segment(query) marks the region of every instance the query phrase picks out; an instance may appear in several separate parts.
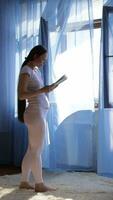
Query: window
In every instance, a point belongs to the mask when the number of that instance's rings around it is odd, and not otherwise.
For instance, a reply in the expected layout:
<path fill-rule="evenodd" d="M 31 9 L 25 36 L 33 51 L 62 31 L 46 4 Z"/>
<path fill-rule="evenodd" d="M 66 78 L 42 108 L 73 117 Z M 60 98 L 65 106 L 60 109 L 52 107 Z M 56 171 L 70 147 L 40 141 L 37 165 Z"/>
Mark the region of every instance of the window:
<path fill-rule="evenodd" d="M 98 108 L 99 98 L 99 72 L 100 56 L 100 48 L 101 32 L 101 26 L 102 12 L 103 4 L 103 0 L 94 0 L 93 3 L 93 10 L 94 26 L 94 43 L 93 41 L 94 47 L 93 45 L 94 49 L 94 92 L 95 104 L 95 108 Z"/>
<path fill-rule="evenodd" d="M 56 97 L 58 105 L 58 110 L 60 114 L 59 122 L 61 122 L 64 118 L 70 114 L 79 110 L 91 109 L 98 106 L 99 92 L 99 79 L 100 45 L 101 27 L 102 7 L 102 1 L 97 1 L 93 1 L 93 9 L 94 15 L 92 19 L 91 23 L 89 23 L 89 12 L 87 3 L 81 12 L 81 5 L 77 5 L 74 3 L 72 8 L 70 14 L 66 28 L 65 32 L 63 33 L 62 40 L 60 45 L 59 54 L 56 59 L 54 67 L 54 74 L 58 77 L 66 72 L 67 77 L 71 79 L 71 81 L 68 80 L 64 85 L 55 92 Z M 56 36 L 58 30 L 51 33 L 52 43 L 55 43 Z M 93 48 L 91 49 L 90 37 L 93 33 Z M 94 59 L 93 57 L 93 66 L 91 70 L 92 65 L 91 54 L 93 50 Z M 90 31 L 90 26 L 94 26 L 94 30 Z M 65 108 L 62 113 L 62 107 Z M 84 92 L 83 88 L 87 88 Z M 59 23 L 58 25 L 59 29 L 60 27 Z M 73 93 L 71 91 L 73 87 Z M 63 93 L 63 99 L 61 98 Z M 91 16 L 93 13 L 90 13 Z M 66 99 L 66 101 L 63 100 Z"/>
<path fill-rule="evenodd" d="M 56 90 L 56 97 L 59 107 L 60 118 L 59 121 L 61 121 L 67 116 L 75 111 L 87 109 L 91 109 L 94 107 L 98 107 L 99 93 L 99 73 L 100 51 L 100 45 L 101 29 L 102 7 L 102 1 L 95 0 L 93 3 L 93 12 L 92 21 L 93 22 L 89 23 L 89 12 L 87 2 L 81 12 L 81 7 L 76 8 L 77 4 L 73 4 L 66 28 L 66 30 L 62 37 L 62 40 L 60 48 L 59 55 L 57 58 L 55 65 L 55 73 L 58 77 L 61 74 L 66 73 L 67 77 L 70 77 L 71 81 L 67 81 L 69 82 L 64 84 L 67 86 L 62 86 L 62 90 Z M 67 106 L 62 110 L 64 103 L 64 99 L 66 100 L 67 105 L 71 105 L 68 111 L 68 106 Z M 91 43 L 90 36 L 93 32 L 93 50 L 91 47 Z M 91 70 L 92 62 L 91 57 L 92 50 L 94 56 L 93 61 L 93 67 Z M 90 31 L 91 24 L 95 28 Z M 76 9 L 78 9 L 77 12 L 78 12 L 76 17 Z M 53 33 L 55 41 L 55 32 Z M 73 93 L 70 92 L 73 87 Z M 84 93 L 83 88 L 86 88 Z M 69 95 L 67 97 L 67 90 Z M 61 97 L 63 92 L 63 98 Z M 84 99 L 84 101 L 80 99 Z M 79 85 L 79 90 L 78 88 Z"/>
<path fill-rule="evenodd" d="M 103 0 L 93 0 L 93 19 L 101 19 L 102 17 L 102 12 Z"/>
<path fill-rule="evenodd" d="M 89 29 L 90 24 L 88 24 L 88 11 L 87 7 L 82 10 L 82 14 L 80 8 L 79 7 L 77 11 L 76 5 L 74 4 L 71 10 L 71 12 L 66 29 L 66 32 L 64 33 L 60 49 L 61 52 L 63 52 L 70 48 L 71 49 L 75 47 L 73 46 L 78 46 L 78 51 L 81 44 L 82 45 L 81 48 L 86 48 L 87 54 L 89 50 L 89 56 L 91 50 L 89 46 L 88 48 L 88 41 L 90 36 L 88 35 L 90 34 Z M 93 84 L 94 104 L 95 108 L 98 107 L 99 95 L 99 73 L 100 53 L 100 47 L 101 31 L 101 27 L 102 9 L 103 1 L 101 0 L 93 0 L 93 24 L 94 28 L 93 33 L 93 68 L 92 72 Z M 79 59 L 83 59 L 84 61 L 86 54 L 81 51 L 81 56 L 79 52 Z M 73 66 L 75 65 L 74 58 L 70 57 L 71 61 L 72 63 L 73 61 Z M 76 17 L 76 12 L 78 12 L 77 15 Z M 80 16 L 79 14 L 80 11 Z"/>

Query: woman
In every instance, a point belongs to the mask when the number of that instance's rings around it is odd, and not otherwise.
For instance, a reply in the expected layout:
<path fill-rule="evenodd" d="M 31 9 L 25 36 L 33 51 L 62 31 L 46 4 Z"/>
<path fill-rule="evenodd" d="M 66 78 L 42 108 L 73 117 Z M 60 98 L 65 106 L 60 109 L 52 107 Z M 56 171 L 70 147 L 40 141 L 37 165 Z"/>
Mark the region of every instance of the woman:
<path fill-rule="evenodd" d="M 22 122 L 24 122 L 28 129 L 28 148 L 22 162 L 22 175 L 21 179 L 20 188 L 32 189 L 33 187 L 30 185 L 29 180 L 30 173 L 32 172 L 35 182 L 35 191 L 38 192 L 45 192 L 50 190 L 54 190 L 55 189 L 49 187 L 44 184 L 42 174 L 42 167 L 41 154 L 45 135 L 46 125 L 46 115 L 49 107 L 49 103 L 47 97 L 45 93 L 47 93 L 55 89 L 58 85 L 54 84 L 48 86 L 44 86 L 41 76 L 40 70 L 38 68 L 42 67 L 43 64 L 47 57 L 47 51 L 43 46 L 39 45 L 37 45 L 32 49 L 22 65 L 19 76 L 18 91 L 18 119 Z M 26 106 L 26 101 L 28 101 L 28 106 Z"/>

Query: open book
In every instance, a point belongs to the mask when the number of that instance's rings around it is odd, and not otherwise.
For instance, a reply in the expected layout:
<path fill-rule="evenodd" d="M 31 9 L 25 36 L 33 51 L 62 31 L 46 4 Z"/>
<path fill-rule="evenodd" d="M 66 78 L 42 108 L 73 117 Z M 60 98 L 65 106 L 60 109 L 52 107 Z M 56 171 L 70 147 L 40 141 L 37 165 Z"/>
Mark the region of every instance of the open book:
<path fill-rule="evenodd" d="M 57 84 L 58 85 L 68 79 L 67 78 L 67 77 L 68 76 L 64 75 L 53 84 Z"/>

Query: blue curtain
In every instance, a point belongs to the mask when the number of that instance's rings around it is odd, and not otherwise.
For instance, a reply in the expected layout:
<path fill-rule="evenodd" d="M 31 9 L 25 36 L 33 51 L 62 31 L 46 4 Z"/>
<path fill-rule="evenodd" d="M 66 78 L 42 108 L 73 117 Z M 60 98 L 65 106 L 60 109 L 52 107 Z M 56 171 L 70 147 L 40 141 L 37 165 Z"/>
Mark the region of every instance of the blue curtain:
<path fill-rule="evenodd" d="M 15 4 L 13 0 L 12 0 L 9 5 L 9 1 L 5 0 L 0 2 L 0 43 L 1 47 L 0 54 L 0 78 L 1 84 L 0 91 L 1 95 L 0 100 L 0 163 L 3 164 L 11 164 L 13 161 L 13 144 L 14 140 L 13 139 L 14 135 L 13 134 L 14 126 L 15 98 L 15 51 L 16 47 L 15 42 Z"/>

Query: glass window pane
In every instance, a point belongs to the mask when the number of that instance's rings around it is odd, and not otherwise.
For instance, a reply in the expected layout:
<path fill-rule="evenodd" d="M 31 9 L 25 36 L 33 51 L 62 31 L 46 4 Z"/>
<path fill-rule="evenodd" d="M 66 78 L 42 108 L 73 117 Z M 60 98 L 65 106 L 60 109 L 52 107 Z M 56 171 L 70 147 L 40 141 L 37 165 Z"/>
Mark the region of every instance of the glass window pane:
<path fill-rule="evenodd" d="M 109 102 L 110 106 L 113 106 L 113 58 L 111 58 L 113 57 L 109 58 L 105 61 L 107 61 L 107 66 L 109 66 L 108 69 L 107 73 L 108 75 L 108 92 L 109 96 L 108 99 L 109 97 Z"/>
<path fill-rule="evenodd" d="M 82 1 L 78 3 L 76 2 L 75 4 L 74 2 L 71 8 L 70 14 L 68 19 L 68 23 L 72 23 L 76 21 L 76 22 L 89 21 L 89 14 L 88 5 L 88 1 L 86 2 L 87 1 Z"/>
<path fill-rule="evenodd" d="M 102 12 L 103 0 L 93 0 L 93 18 L 96 19 L 101 19 L 102 17 Z"/>
<path fill-rule="evenodd" d="M 94 29 L 94 37 L 93 48 L 94 62 L 93 60 L 94 66 L 93 70 L 94 86 L 94 92 L 95 102 L 98 102 L 99 94 L 99 72 L 100 56 L 100 46 L 101 32 L 101 28 L 97 28 L 99 29 Z"/>
<path fill-rule="evenodd" d="M 109 55 L 113 55 L 113 13 L 109 13 L 108 20 L 109 24 L 108 31 L 108 38 L 109 42 L 108 40 Z"/>

